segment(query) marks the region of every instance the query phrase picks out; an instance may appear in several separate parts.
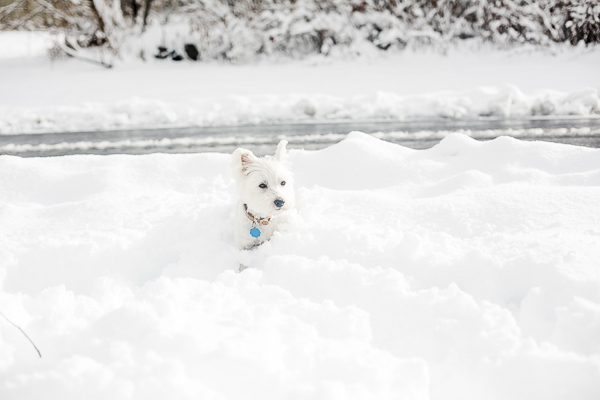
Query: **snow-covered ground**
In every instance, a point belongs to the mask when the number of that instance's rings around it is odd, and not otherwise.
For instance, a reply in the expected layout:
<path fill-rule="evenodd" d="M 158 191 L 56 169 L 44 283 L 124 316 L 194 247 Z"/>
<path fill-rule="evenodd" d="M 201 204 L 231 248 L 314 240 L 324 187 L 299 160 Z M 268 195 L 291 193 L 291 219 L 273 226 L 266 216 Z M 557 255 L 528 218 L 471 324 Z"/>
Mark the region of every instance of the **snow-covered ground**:
<path fill-rule="evenodd" d="M 484 48 L 478 50 L 465 48 L 450 50 L 447 55 L 430 52 L 377 53 L 367 52 L 360 57 L 312 57 L 302 61 L 259 62 L 241 65 L 217 63 L 174 62 L 169 60 L 125 60 L 108 69 L 71 59 L 51 62 L 44 56 L 45 48 L 52 46 L 47 37 L 29 33 L 0 33 L 0 134 L 106 130 L 169 127 L 234 125 L 291 122 L 367 120 L 402 120 L 418 118 L 475 118 L 482 116 L 509 118 L 574 115 L 596 117 L 600 115 L 600 73 L 600 52 L 598 47 L 582 48 L 559 47 L 547 50 L 521 48 L 510 51 L 494 51 Z"/>
<path fill-rule="evenodd" d="M 26 331 L 42 352 L 41 359 L 21 332 L 0 317 L 0 399 L 8 399 L 382 399 L 557 399 L 598 400 L 600 389 L 600 150 L 504 137 L 482 143 L 468 136 L 494 137 L 503 132 L 485 131 L 426 131 L 319 135 L 318 141 L 340 142 L 320 151 L 292 150 L 291 155 L 299 204 L 285 230 L 251 253 L 233 248 L 232 208 L 237 198 L 225 154 L 162 154 L 28 158 L 0 155 L 0 311 Z M 51 42 L 44 35 L 0 32 L 0 134 L 303 122 L 383 120 L 552 117 L 570 115 L 599 118 L 600 52 L 595 47 L 500 51 L 455 49 L 444 55 L 427 52 L 364 54 L 357 59 L 312 57 L 302 61 L 264 61 L 242 65 L 125 59 L 109 70 L 75 60 L 48 61 L 44 55 Z M 240 142 L 262 152 L 274 140 L 229 136 L 162 139 L 158 137 L 116 141 L 88 141 L 83 134 L 78 141 L 37 144 L 4 142 L 0 151 L 14 153 L 117 149 L 156 145 L 229 145 Z M 429 150 L 413 150 L 383 141 L 418 136 L 442 140 Z M 523 129 L 510 132 L 519 137 L 543 136 L 548 130 Z M 576 135 L 595 134 L 598 130 L 563 128 Z M 316 139 L 298 134 L 295 147 Z M 238 274 L 240 262 L 252 267 Z"/>
<path fill-rule="evenodd" d="M 0 398 L 5 399 L 377 399 L 599 399 L 600 386 L 600 150 L 503 137 L 483 143 L 461 134 L 450 134 L 432 149 L 416 151 L 359 133 L 353 133 L 340 143 L 316 152 L 293 150 L 290 155 L 296 178 L 298 207 L 284 231 L 251 253 L 237 251 L 233 245 L 231 212 L 237 195 L 228 172 L 229 154 L 78 156 L 27 159 L 0 155 L 0 310 L 26 331 L 43 353 L 41 359 L 17 329 L 0 319 Z M 237 274 L 240 261 L 253 267 Z"/>

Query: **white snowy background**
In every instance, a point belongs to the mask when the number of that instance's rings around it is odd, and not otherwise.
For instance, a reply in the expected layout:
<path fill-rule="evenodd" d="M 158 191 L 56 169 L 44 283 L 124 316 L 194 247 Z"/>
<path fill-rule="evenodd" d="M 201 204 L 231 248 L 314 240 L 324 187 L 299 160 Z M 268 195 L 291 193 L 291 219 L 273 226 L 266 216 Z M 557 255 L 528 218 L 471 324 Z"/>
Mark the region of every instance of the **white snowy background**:
<path fill-rule="evenodd" d="M 253 252 L 239 252 L 233 245 L 232 208 L 237 199 L 227 154 L 162 154 L 28 158 L 0 155 L 0 311 L 25 330 L 43 354 L 41 359 L 20 331 L 0 318 L 0 399 L 479 399 L 600 399 L 600 150 L 504 137 L 483 142 L 455 132 L 429 150 L 412 150 L 354 131 L 341 142 L 320 151 L 291 150 L 290 156 L 296 181 L 297 207 L 285 229 Z M 44 56 L 53 43 L 44 35 L 21 32 L 0 33 L 0 134 L 179 126 L 202 126 L 339 120 L 497 117 L 501 118 L 575 116 L 598 118 L 600 53 L 595 47 L 495 50 L 450 49 L 445 56 L 431 50 L 386 54 L 367 53 L 358 58 L 313 56 L 299 61 L 265 60 L 242 64 L 124 60 L 110 70 L 72 60 L 48 61 Z M 252 266 L 238 274 L 240 263 Z"/>

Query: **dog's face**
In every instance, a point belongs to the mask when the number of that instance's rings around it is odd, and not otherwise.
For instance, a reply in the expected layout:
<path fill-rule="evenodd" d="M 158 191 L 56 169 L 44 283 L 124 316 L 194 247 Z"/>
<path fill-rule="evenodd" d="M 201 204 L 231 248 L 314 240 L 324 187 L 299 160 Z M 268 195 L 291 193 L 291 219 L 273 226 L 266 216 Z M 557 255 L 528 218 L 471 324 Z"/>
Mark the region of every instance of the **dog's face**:
<path fill-rule="evenodd" d="M 293 187 L 293 177 L 287 166 L 287 152 L 286 147 L 287 141 L 283 140 L 278 144 L 275 156 L 255 157 L 251 151 L 239 148 L 233 154 L 232 170 L 242 201 L 247 205 L 249 210 L 262 216 L 273 216 L 293 208 L 295 199 Z"/>

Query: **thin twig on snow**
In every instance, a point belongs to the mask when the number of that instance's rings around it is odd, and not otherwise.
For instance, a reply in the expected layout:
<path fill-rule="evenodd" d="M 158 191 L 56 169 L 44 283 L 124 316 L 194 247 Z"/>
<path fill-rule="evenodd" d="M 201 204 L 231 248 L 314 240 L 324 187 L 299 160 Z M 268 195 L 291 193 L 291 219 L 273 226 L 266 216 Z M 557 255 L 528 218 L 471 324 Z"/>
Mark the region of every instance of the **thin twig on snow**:
<path fill-rule="evenodd" d="M 31 339 L 25 332 L 22 328 L 13 322 L 0 311 L 0 315 L 9 323 L 18 329 L 29 341 L 33 346 L 37 352 L 40 358 L 42 357 L 41 353 L 35 344 Z"/>

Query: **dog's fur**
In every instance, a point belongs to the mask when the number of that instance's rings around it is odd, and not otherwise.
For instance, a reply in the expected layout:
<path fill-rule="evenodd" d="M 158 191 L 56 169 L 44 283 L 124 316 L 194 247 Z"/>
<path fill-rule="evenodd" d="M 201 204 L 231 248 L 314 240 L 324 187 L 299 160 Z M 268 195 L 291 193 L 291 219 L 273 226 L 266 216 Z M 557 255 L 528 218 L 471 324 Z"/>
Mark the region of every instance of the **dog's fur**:
<path fill-rule="evenodd" d="M 234 151 L 231 168 L 240 196 L 235 212 L 234 233 L 236 246 L 241 250 L 250 249 L 259 245 L 270 238 L 287 212 L 294 207 L 295 199 L 293 184 L 293 177 L 287 165 L 287 141 L 281 140 L 278 145 L 274 156 L 257 157 L 249 150 L 239 148 Z M 259 218 L 271 218 L 269 225 L 256 225 L 248 218 L 243 205 L 247 205 L 248 212 L 253 216 Z M 254 226 L 262 232 L 258 239 L 251 236 L 250 231 Z M 275 202 L 283 201 L 283 205 L 279 208 Z M 267 188 L 260 188 L 263 184 Z"/>

